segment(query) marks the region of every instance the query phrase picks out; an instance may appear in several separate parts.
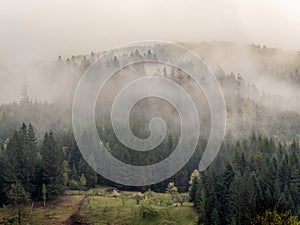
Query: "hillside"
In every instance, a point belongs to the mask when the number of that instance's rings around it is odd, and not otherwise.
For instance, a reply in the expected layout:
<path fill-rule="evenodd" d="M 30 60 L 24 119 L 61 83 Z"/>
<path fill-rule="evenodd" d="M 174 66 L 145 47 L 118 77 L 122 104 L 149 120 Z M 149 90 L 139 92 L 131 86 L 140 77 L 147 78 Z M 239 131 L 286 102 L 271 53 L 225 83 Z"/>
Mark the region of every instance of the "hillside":
<path fill-rule="evenodd" d="M 178 201 L 176 208 L 174 205 L 176 201 L 173 203 L 169 202 L 171 198 L 168 194 L 153 193 L 145 199 L 141 200 L 138 205 L 135 196 L 138 192 L 123 192 L 117 197 L 104 191 L 109 188 L 98 188 L 87 191 L 67 191 L 65 195 L 53 201 L 47 202 L 45 209 L 41 202 L 35 203 L 33 207 L 31 220 L 33 224 L 54 225 L 73 225 L 77 219 L 80 220 L 78 214 L 85 218 L 84 221 L 90 222 L 88 224 L 101 225 L 107 224 L 122 225 L 126 224 L 135 225 L 151 224 L 154 225 L 162 224 L 160 225 L 194 225 L 197 221 L 197 215 L 194 211 L 191 203 L 185 202 L 181 205 Z M 0 209 L 0 224 L 5 224 L 9 221 L 17 221 L 17 211 L 9 207 Z M 28 206 L 23 211 L 23 224 L 29 224 L 30 218 L 30 207 Z M 142 207 L 153 210 L 153 212 L 145 210 L 145 215 L 143 216 Z M 69 217 L 75 214 L 74 218 Z M 123 196 L 126 196 L 125 200 Z"/>
<path fill-rule="evenodd" d="M 102 66 L 113 69 L 129 58 L 149 60 L 145 63 L 132 65 L 117 71 L 111 79 L 107 81 L 95 104 L 95 126 L 103 146 L 110 155 L 123 162 L 135 166 L 148 166 L 159 162 L 172 155 L 181 139 L 181 117 L 172 104 L 153 96 L 137 102 L 131 109 L 128 120 L 132 133 L 141 140 L 150 136 L 149 121 L 158 116 L 165 120 L 168 130 L 159 145 L 149 151 L 135 151 L 122 143 L 117 137 L 111 123 L 111 110 L 115 99 L 122 88 L 134 80 L 145 76 L 169 79 L 186 90 L 198 111 L 202 132 L 183 138 L 187 141 L 183 150 L 190 150 L 189 142 L 196 134 L 197 142 L 192 157 L 177 173 L 158 183 L 145 186 L 130 186 L 116 183 L 100 175 L 91 167 L 98 159 L 91 153 L 84 159 L 75 138 L 72 127 L 72 101 L 78 81 L 86 69 L 100 57 L 104 52 L 68 57 L 58 57 L 57 61 L 12 68 L 1 68 L 1 77 L 8 86 L 13 86 L 5 97 L 20 96 L 17 100 L 3 101 L 0 107 L 0 199 L 2 220 L 21 218 L 27 220 L 33 202 L 33 224 L 60 224 L 64 221 L 71 221 L 77 218 L 97 224 L 131 224 L 178 224 L 233 225 L 251 225 L 265 213 L 288 215 L 293 219 L 300 216 L 300 144 L 300 129 L 299 54 L 260 46 L 213 42 L 197 44 L 180 43 L 196 52 L 213 71 L 222 89 L 225 98 L 227 115 L 226 132 L 220 151 L 211 165 L 204 171 L 198 171 L 201 158 L 208 142 L 211 125 L 211 112 L 205 95 L 198 87 L 190 76 L 178 68 L 155 62 L 156 54 L 150 50 L 148 45 L 138 49 L 131 47 L 107 55 Z M 103 185 L 119 189 L 119 195 L 114 196 L 103 191 Z M 116 174 L 128 181 L 135 178 L 120 168 Z M 183 60 L 183 64 L 191 68 L 195 66 L 191 61 Z M 188 120 L 187 127 L 191 128 L 194 124 L 195 120 Z M 89 153 L 95 149 L 86 143 Z M 156 52 L 162 51 L 161 46 L 156 45 Z M 41 204 L 46 199 L 46 210 Z M 7 91 L 5 87 L 0 87 L 0 91 Z M 185 201 L 182 207 L 178 201 Z M 164 173 L 170 168 L 166 165 Z M 190 203 L 186 203 L 188 194 Z M 27 79 L 23 74 L 30 74 Z"/>

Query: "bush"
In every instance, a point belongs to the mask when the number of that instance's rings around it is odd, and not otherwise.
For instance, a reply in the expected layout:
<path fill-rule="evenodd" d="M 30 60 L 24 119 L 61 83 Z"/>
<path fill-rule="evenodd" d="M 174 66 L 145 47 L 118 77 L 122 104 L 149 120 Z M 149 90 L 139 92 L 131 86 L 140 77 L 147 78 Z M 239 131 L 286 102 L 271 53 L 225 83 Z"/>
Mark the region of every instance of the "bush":
<path fill-rule="evenodd" d="M 72 190 L 77 190 L 79 188 L 78 185 L 77 181 L 73 179 L 72 178 L 69 182 L 69 188 Z"/>
<path fill-rule="evenodd" d="M 140 211 L 142 215 L 143 219 L 144 218 L 147 216 L 157 216 L 158 214 L 157 210 L 153 207 L 148 204 L 142 204 L 140 207 Z"/>
<path fill-rule="evenodd" d="M 275 211 L 270 211 L 268 210 L 262 215 L 257 216 L 252 225 L 300 225 L 300 222 L 296 216 L 292 216 L 291 212 L 288 212 L 280 214 Z"/>

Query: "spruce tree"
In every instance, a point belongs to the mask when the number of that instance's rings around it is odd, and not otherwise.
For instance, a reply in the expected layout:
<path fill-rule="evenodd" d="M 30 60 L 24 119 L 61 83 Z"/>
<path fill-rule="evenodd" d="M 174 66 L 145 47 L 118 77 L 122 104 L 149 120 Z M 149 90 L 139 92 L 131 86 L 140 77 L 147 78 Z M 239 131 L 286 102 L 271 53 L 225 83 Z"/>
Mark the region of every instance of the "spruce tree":
<path fill-rule="evenodd" d="M 64 163 L 63 151 L 57 147 L 56 141 L 55 140 L 52 131 L 50 133 L 46 133 L 44 137 L 44 140 L 41 152 L 42 158 L 42 177 L 43 181 L 47 187 L 48 198 L 50 198 L 50 199 L 63 194 L 65 187 L 64 174 L 63 161 Z"/>

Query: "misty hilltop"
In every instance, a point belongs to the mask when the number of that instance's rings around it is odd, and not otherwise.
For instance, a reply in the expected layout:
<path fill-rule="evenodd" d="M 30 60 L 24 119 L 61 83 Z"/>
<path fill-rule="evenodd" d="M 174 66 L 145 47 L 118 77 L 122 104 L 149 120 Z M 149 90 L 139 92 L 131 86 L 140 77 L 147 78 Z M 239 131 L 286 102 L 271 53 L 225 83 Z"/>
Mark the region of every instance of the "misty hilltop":
<path fill-rule="evenodd" d="M 252 44 L 239 44 L 228 42 L 205 42 L 201 43 L 179 43 L 179 44 L 197 53 L 203 60 L 207 64 L 214 70 L 222 70 L 226 75 L 233 73 L 236 77 L 239 73 L 249 84 L 254 84 L 259 90 L 267 94 L 284 96 L 286 97 L 298 95 L 299 93 L 298 89 L 300 84 L 300 52 L 286 51 L 285 50 Z M 47 62 L 43 61 L 19 65 L 7 66 L 0 64 L 0 103 L 19 101 L 23 84 L 27 83 L 29 96 L 32 100 L 47 101 L 53 102 L 70 97 L 70 91 L 72 92 L 72 85 L 76 85 L 79 78 L 86 68 L 106 51 L 100 52 L 96 52 L 86 55 L 72 55 L 63 57 L 59 56 L 57 62 Z"/>
<path fill-rule="evenodd" d="M 206 42 L 204 43 L 178 43 L 181 45 L 197 53 L 201 58 L 214 72 L 223 90 L 227 109 L 227 135 L 239 136 L 241 134 L 248 137 L 253 131 L 276 137 L 297 138 L 300 133 L 300 129 L 297 125 L 300 121 L 299 91 L 300 81 L 300 53 L 270 48 L 253 44 L 247 45 L 223 42 Z M 0 100 L 2 104 L 0 110 L 0 123 L 10 123 L 5 125 L 11 128 L 5 131 L 13 132 L 19 122 L 25 121 L 32 122 L 39 132 L 43 132 L 49 124 L 55 129 L 71 129 L 71 108 L 75 89 L 84 71 L 94 62 L 106 52 L 95 52 L 85 55 L 72 55 L 68 57 L 58 57 L 57 61 L 44 63 L 33 63 L 29 65 L 24 65 L 9 67 L 1 66 L 0 71 Z M 141 76 L 161 76 L 173 80 L 186 89 L 198 107 L 200 121 L 205 131 L 210 130 L 210 116 L 208 104 L 202 92 L 197 89 L 191 77 L 178 69 L 165 65 L 154 65 L 150 63 L 126 68 L 116 73 L 114 77 L 107 83 L 97 102 L 97 108 L 100 122 L 105 124 L 104 118 L 108 119 L 113 99 L 125 84 Z M 171 127 L 179 125 L 177 112 L 169 105 L 155 99 L 148 99 L 139 104 L 139 110 L 133 108 L 133 113 L 140 114 L 135 117 L 145 121 L 158 114 L 164 114 Z M 123 51 L 122 57 L 135 57 L 143 59 L 155 59 L 155 55 L 145 46 L 141 51 L 137 50 L 133 47 Z M 118 56 L 112 53 L 106 63 L 107 67 L 118 63 Z M 8 136 L 2 133 L 2 138 Z M 7 117 L 11 120 L 2 119 Z M 282 132 L 283 128 L 287 132 Z"/>

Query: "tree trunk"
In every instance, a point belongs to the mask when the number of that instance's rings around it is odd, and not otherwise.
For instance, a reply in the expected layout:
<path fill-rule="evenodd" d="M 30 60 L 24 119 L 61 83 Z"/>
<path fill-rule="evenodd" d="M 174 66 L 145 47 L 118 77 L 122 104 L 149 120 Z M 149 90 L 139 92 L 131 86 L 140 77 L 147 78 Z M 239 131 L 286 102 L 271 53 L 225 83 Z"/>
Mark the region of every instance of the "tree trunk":
<path fill-rule="evenodd" d="M 21 225 L 21 209 L 19 206 L 18 211 L 18 224 Z"/>
<path fill-rule="evenodd" d="M 31 206 L 30 215 L 30 224 L 32 224 L 32 216 L 34 204 L 34 201 L 33 201 Z"/>

